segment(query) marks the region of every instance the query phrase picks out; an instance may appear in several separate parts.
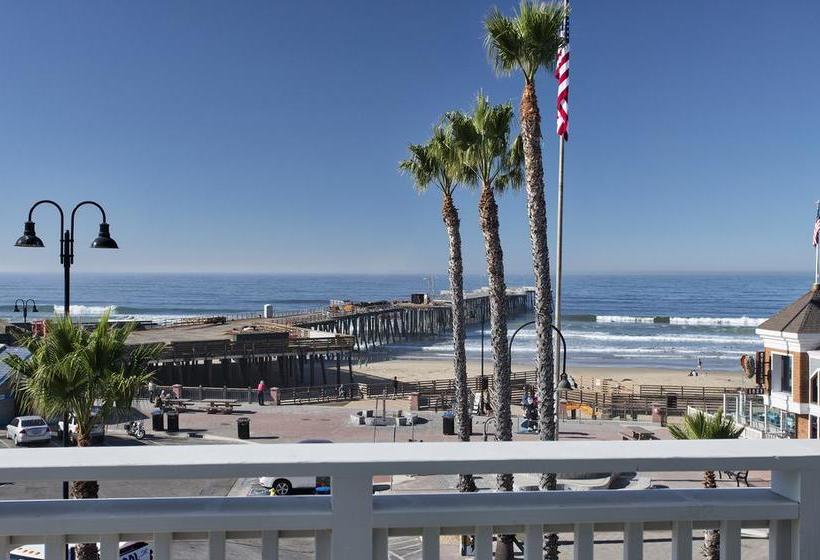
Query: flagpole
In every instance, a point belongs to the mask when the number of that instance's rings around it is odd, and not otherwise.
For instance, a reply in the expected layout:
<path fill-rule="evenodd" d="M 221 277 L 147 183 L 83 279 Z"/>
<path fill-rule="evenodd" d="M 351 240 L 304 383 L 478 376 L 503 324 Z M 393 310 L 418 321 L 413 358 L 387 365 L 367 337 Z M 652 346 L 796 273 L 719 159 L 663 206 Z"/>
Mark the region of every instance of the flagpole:
<path fill-rule="evenodd" d="M 564 173 L 565 138 L 561 137 L 559 141 L 559 147 L 557 201 L 557 217 L 556 228 L 557 232 L 556 249 L 556 277 L 555 298 L 554 323 L 557 329 L 561 330 L 561 304 L 562 282 L 563 224 Z M 555 412 L 556 416 L 555 427 L 555 440 L 558 440 L 558 429 L 560 402 L 559 403 L 560 393 L 557 388 L 560 380 L 558 367 L 554 367 Z M 557 337 L 555 341 L 554 364 L 559 364 L 561 350 L 560 341 Z"/>
<path fill-rule="evenodd" d="M 815 244 L 815 271 L 814 286 L 816 290 L 820 286 L 820 244 Z M 820 200 L 816 202 L 817 210 L 817 216 L 820 216 Z"/>
<path fill-rule="evenodd" d="M 557 217 L 556 228 L 557 234 L 556 245 L 555 272 L 556 276 L 555 293 L 554 326 L 560 331 L 561 327 L 561 307 L 562 273 L 563 229 L 564 168 L 565 136 L 561 135 L 559 141 L 558 179 L 557 192 Z M 560 400 L 560 393 L 557 386 L 560 380 L 559 367 L 553 367 L 554 408 L 555 420 L 554 440 L 559 440 Z M 557 337 L 554 341 L 554 365 L 560 364 L 561 342 Z M 563 0 L 565 14 L 568 10 L 568 0 Z"/>

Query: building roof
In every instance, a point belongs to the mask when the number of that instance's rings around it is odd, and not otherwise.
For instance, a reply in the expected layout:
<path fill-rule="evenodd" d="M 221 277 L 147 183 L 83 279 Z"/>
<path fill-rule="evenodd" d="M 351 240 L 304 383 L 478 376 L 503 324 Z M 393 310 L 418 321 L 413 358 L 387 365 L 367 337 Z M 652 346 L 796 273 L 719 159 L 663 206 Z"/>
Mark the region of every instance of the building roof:
<path fill-rule="evenodd" d="M 759 325 L 758 329 L 801 334 L 806 333 L 820 333 L 820 285 L 814 284 L 812 289 Z"/>
<path fill-rule="evenodd" d="M 4 358 L 10 354 L 16 355 L 24 359 L 28 358 L 30 354 L 28 350 L 22 347 L 9 346 L 0 344 L 0 385 L 2 385 L 11 374 L 12 370 L 5 363 Z"/>

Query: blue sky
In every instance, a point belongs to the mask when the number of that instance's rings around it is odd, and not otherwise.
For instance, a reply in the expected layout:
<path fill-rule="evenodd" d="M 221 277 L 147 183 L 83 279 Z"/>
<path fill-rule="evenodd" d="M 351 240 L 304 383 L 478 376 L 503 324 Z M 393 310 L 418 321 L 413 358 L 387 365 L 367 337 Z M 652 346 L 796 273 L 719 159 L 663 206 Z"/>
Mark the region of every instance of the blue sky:
<path fill-rule="evenodd" d="M 101 2 L 4 3 L 0 13 L 0 241 L 0 271 L 56 270 L 57 230 L 53 212 L 43 208 L 35 218 L 48 249 L 37 252 L 12 248 L 31 202 L 47 196 L 68 204 L 90 197 L 105 204 L 119 253 L 87 250 L 99 220 L 86 208 L 78 221 L 77 269 L 87 271 L 410 272 L 445 271 L 447 248 L 436 195 L 419 196 L 395 169 L 409 142 L 423 141 L 443 111 L 467 107 L 480 88 L 495 101 L 519 101 L 521 77 L 495 78 L 482 46 L 482 18 L 494 4 L 509 12 L 513 2 L 453 1 L 378 2 L 349 0 L 301 2 L 225 1 Z M 610 2 L 579 0 L 573 4 L 570 123 L 566 183 L 566 261 L 569 272 L 812 270 L 811 230 L 820 174 L 818 169 L 820 4 L 809 0 L 776 3 L 760 1 Z M 499 201 L 507 271 L 521 274 L 531 267 L 524 194 L 510 193 Z M 555 81 L 544 72 L 537 83 L 544 121 L 544 149 L 550 218 L 554 217 L 557 142 L 553 132 Z M 480 272 L 485 268 L 474 193 L 459 194 L 467 272 Z"/>

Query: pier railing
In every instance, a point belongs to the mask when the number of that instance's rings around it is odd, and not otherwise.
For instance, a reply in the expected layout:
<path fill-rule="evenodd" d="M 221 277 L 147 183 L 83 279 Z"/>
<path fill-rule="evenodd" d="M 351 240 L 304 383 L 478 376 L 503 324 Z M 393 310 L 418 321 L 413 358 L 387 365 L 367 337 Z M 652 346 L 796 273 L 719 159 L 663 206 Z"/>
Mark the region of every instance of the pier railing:
<path fill-rule="evenodd" d="M 738 440 L 726 441 L 578 442 L 326 444 L 318 454 L 314 446 L 296 444 L 117 448 L 29 449 L 9 453 L 0 464 L 0 479 L 7 482 L 81 480 L 102 480 L 102 487 L 117 480 L 254 478 L 260 476 L 330 476 L 332 492 L 329 496 L 131 498 L 83 500 L 0 500 L 0 557 L 5 558 L 13 547 L 44 542 L 46 560 L 62 558 L 65 542 L 100 542 L 102 560 L 118 560 L 118 542 L 140 540 L 152 543 L 154 560 L 170 560 L 174 541 L 198 541 L 206 544 L 210 560 L 225 560 L 227 543 L 235 539 L 256 543 L 263 560 L 277 559 L 284 542 L 296 537 L 313 539 L 318 560 L 388 559 L 391 536 L 420 535 L 423 560 L 440 559 L 441 535 L 474 535 L 477 560 L 492 560 L 493 534 L 513 534 L 523 540 L 526 560 L 541 559 L 544 532 L 566 533 L 577 560 L 592 560 L 596 532 L 621 532 L 625 560 L 642 559 L 645 531 L 665 531 L 670 539 L 672 560 L 692 559 L 694 529 L 720 528 L 721 560 L 741 559 L 741 528 L 769 528 L 769 558 L 776 560 L 807 560 L 816 558 L 820 545 L 820 487 L 815 480 L 820 467 L 820 449 L 816 442 L 791 440 Z M 771 471 L 771 487 L 712 489 L 671 489 L 529 492 L 374 494 L 374 475 L 453 475 L 459 473 L 615 472 L 637 470 L 649 472 L 755 469 Z"/>

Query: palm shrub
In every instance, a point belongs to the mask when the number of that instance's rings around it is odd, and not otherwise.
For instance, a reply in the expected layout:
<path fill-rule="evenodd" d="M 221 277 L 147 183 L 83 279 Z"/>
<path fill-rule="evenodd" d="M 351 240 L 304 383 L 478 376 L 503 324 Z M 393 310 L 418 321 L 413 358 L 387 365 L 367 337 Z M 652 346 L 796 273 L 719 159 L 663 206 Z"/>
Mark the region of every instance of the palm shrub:
<path fill-rule="evenodd" d="M 722 410 L 710 415 L 698 410 L 684 416 L 683 421 L 680 425 L 670 425 L 668 428 L 673 438 L 680 440 L 697 440 L 708 439 L 715 440 L 739 438 L 745 428 L 737 426 L 732 418 L 724 415 Z M 704 534 L 704 541 L 702 549 L 703 557 L 707 560 L 719 560 L 720 554 L 720 541 L 719 530 L 707 530 Z M 704 474 L 703 484 L 705 488 L 717 488 L 715 473 L 713 470 L 706 470 Z"/>
<path fill-rule="evenodd" d="M 106 313 L 93 330 L 89 330 L 65 317 L 47 322 L 46 334 L 41 337 L 27 336 L 19 339 L 19 344 L 27 348 L 32 355 L 26 361 L 11 355 L 5 361 L 12 368 L 15 394 L 22 408 L 49 418 L 60 417 L 73 413 L 77 420 L 76 440 L 78 447 L 88 447 L 93 443 L 90 436 L 94 423 L 101 422 L 113 414 L 128 411 L 137 393 L 153 376 L 150 364 L 162 350 L 162 344 L 128 347 L 126 341 L 136 325 L 113 326 Z M 99 484 L 95 481 L 72 481 L 71 496 L 78 499 L 98 498 Z M 77 560 L 98 560 L 98 552 L 95 544 L 84 544 L 77 547 Z"/>
<path fill-rule="evenodd" d="M 463 279 L 463 265 L 459 213 L 452 197 L 459 184 L 470 181 L 471 169 L 465 164 L 463 151 L 457 147 L 451 128 L 439 125 L 434 128 L 433 136 L 426 145 L 412 144 L 407 148 L 411 156 L 399 163 L 399 170 L 410 175 L 418 192 L 426 192 L 431 185 L 438 189 L 442 197 L 442 216 L 447 232 L 449 249 L 448 272 L 452 303 L 452 314 L 453 360 L 455 387 L 455 405 L 459 439 L 466 442 L 470 441 L 470 409 L 465 346 L 465 309 Z M 472 475 L 461 474 L 458 486 L 460 491 L 477 491 Z"/>

